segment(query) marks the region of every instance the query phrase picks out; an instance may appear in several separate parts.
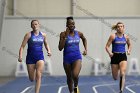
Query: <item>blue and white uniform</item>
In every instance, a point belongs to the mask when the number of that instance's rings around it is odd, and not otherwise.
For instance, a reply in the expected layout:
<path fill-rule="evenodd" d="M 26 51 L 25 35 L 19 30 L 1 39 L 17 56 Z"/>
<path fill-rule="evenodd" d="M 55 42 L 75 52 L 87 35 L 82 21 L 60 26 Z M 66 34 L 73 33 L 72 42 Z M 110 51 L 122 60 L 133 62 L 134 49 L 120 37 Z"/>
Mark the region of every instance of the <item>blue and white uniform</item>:
<path fill-rule="evenodd" d="M 124 33 L 122 37 L 117 37 L 119 36 L 115 35 L 115 38 L 113 42 L 112 43 L 112 52 L 115 53 L 115 52 L 120 53 L 125 53 L 126 52 L 125 48 L 126 42 L 126 38 L 124 37 Z"/>
<path fill-rule="evenodd" d="M 82 60 L 82 59 L 79 47 L 80 38 L 78 32 L 74 30 L 74 36 L 72 36 L 68 35 L 66 40 L 64 49 L 63 54 L 63 59 L 64 63 L 66 63 L 70 64 L 76 61 L 77 60 Z"/>
<path fill-rule="evenodd" d="M 122 37 L 118 37 L 115 33 L 115 38 L 113 42 L 112 43 L 112 49 L 113 57 L 111 57 L 111 64 L 118 64 L 122 61 L 127 61 L 126 51 L 125 47 L 126 43 L 126 39 L 124 35 L 124 33 Z"/>
<path fill-rule="evenodd" d="M 28 46 L 26 60 L 26 64 L 36 64 L 36 62 L 40 60 L 44 60 L 43 49 L 44 38 L 41 32 L 38 33 L 40 34 L 36 36 L 33 32 L 32 30 L 31 32 L 31 36 L 28 41 Z"/>

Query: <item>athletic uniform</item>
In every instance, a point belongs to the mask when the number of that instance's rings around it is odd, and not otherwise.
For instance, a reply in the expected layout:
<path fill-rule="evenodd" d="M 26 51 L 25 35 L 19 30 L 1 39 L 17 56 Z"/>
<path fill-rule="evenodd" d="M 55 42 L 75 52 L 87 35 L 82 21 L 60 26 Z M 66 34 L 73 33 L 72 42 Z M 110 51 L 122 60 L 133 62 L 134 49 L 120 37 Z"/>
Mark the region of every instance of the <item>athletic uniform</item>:
<path fill-rule="evenodd" d="M 113 42 L 112 43 L 112 50 L 113 56 L 111 58 L 111 64 L 118 64 L 122 61 L 127 61 L 127 59 L 125 47 L 126 43 L 126 39 L 124 35 L 124 33 L 122 37 L 118 37 L 115 33 L 115 38 Z"/>
<path fill-rule="evenodd" d="M 36 35 L 32 32 L 34 31 L 31 31 L 31 36 L 29 40 L 28 41 L 28 46 L 26 60 L 26 64 L 36 64 L 36 62 L 40 60 L 44 60 L 43 49 L 44 38 L 41 32 L 40 31 L 38 36 L 34 36 Z"/>
<path fill-rule="evenodd" d="M 68 35 L 66 40 L 64 49 L 63 54 L 63 59 L 64 63 L 66 63 L 71 64 L 77 60 L 80 60 L 78 59 L 82 60 L 82 59 L 79 47 L 80 38 L 78 32 L 74 30 L 74 36 L 72 36 Z"/>

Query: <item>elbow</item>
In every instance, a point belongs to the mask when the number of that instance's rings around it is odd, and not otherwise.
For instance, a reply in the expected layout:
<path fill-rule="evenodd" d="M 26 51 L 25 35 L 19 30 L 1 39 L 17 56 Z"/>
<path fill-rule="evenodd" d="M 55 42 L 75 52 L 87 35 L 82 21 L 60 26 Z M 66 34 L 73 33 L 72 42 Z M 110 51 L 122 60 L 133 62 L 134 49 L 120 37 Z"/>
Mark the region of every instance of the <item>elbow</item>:
<path fill-rule="evenodd" d="M 63 50 L 59 48 L 59 51 L 61 51 Z"/>
<path fill-rule="evenodd" d="M 85 38 L 84 37 L 83 42 L 87 43 L 87 39 Z"/>
<path fill-rule="evenodd" d="M 24 48 L 21 46 L 19 50 L 20 51 L 22 51 Z"/>
<path fill-rule="evenodd" d="M 60 47 L 58 47 L 59 51 L 62 51 L 62 48 Z"/>
<path fill-rule="evenodd" d="M 105 51 L 107 49 L 106 45 L 105 47 Z"/>
<path fill-rule="evenodd" d="M 105 48 L 106 52 L 108 49 L 107 45 Z"/>

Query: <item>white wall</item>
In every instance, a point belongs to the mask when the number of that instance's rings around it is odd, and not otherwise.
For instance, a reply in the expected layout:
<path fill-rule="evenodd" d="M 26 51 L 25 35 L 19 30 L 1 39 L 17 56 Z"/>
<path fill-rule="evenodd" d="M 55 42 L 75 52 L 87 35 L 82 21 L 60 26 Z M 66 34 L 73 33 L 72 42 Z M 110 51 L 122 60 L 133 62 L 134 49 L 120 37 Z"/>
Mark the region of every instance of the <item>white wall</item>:
<path fill-rule="evenodd" d="M 72 5 L 71 3 L 73 0 L 12 0 L 7 0 L 7 10 L 6 14 L 9 15 L 11 15 L 13 13 L 13 9 L 11 8 L 15 8 L 15 14 L 19 15 L 20 17 L 20 14 L 21 13 L 27 16 L 60 16 L 64 16 L 71 15 Z M 76 4 L 89 11 L 93 14 L 97 16 L 139 16 L 140 14 L 140 7 L 139 9 L 140 4 L 140 0 L 105 0 L 107 1 L 99 0 L 75 0 L 73 1 L 76 1 Z M 74 16 L 85 16 L 87 15 L 77 8 L 75 8 L 75 12 Z M 14 1 L 14 4 L 16 5 L 13 5 L 13 1 Z M 20 13 L 19 12 L 17 11 L 20 11 Z"/>
<path fill-rule="evenodd" d="M 22 13 L 27 16 L 63 16 L 70 15 L 71 11 L 71 0 L 15 0 L 16 4 L 15 7 L 16 5 L 16 9 Z M 15 14 L 19 15 L 21 14 L 17 13 Z"/>
<path fill-rule="evenodd" d="M 140 14 L 140 7 L 139 9 L 140 1 L 138 0 L 105 0 L 107 1 L 99 0 L 87 0 L 85 4 L 85 0 L 75 0 L 77 1 L 77 5 L 80 6 L 85 9 L 89 11 L 93 14 L 97 16 L 139 16 Z M 86 16 L 85 15 L 82 11 L 79 11 L 79 9 L 76 9 L 76 13 L 77 11 L 76 15 L 82 16 Z"/>
<path fill-rule="evenodd" d="M 110 28 L 105 22 L 109 24 L 114 24 L 119 21 L 122 21 L 125 25 L 126 32 L 129 33 L 135 37 L 133 41 L 132 39 L 133 48 L 132 52 L 130 56 L 128 56 L 128 61 L 132 58 L 134 57 L 139 59 L 140 61 L 139 53 L 140 41 L 139 34 L 140 36 L 139 26 L 140 22 L 140 18 L 134 18 L 130 17 L 126 18 L 121 17 L 117 18 L 104 18 L 99 20 L 90 18 L 80 17 L 81 18 L 77 18 L 79 17 L 75 18 L 76 25 L 76 29 L 77 29 L 82 32 L 83 32 L 88 41 L 88 56 L 89 56 L 95 59 L 98 58 L 100 59 L 107 64 L 109 64 L 109 60 L 110 60 L 104 48 L 110 34 L 112 33 Z M 0 76 L 9 76 L 14 75 L 16 67 L 17 60 L 16 55 L 18 55 L 19 48 L 24 36 L 27 32 L 31 31 L 30 24 L 31 18 L 19 17 L 6 17 L 3 25 L 2 36 L 2 43 L 0 46 Z M 42 25 L 45 29 L 40 29 L 42 30 L 42 31 L 47 33 L 48 41 L 52 51 L 52 58 L 51 56 L 52 62 L 51 62 L 53 73 L 52 71 L 52 75 L 63 75 L 65 74 L 63 69 L 62 62 L 62 50 L 61 53 L 58 49 L 58 40 L 59 40 L 58 36 L 60 32 L 65 30 L 65 22 L 66 22 L 64 17 L 48 17 L 42 18 L 37 17 Z M 80 74 L 83 75 L 88 75 L 91 73 L 91 69 L 93 62 L 86 57 L 83 57 L 83 63 L 82 70 Z M 23 58 L 25 59 L 26 55 L 26 49 L 25 47 Z M 81 47 L 81 53 L 83 50 L 82 41 L 80 45 Z M 44 50 L 45 56 L 47 58 L 46 50 Z M 50 29 L 48 30 L 44 30 L 46 29 Z"/>

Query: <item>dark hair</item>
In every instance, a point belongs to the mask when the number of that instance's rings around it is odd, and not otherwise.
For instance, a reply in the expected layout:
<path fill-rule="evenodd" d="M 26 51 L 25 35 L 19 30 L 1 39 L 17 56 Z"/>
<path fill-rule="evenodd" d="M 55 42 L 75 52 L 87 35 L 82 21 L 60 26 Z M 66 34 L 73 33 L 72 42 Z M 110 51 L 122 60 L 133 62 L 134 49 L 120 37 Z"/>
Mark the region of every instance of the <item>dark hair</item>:
<path fill-rule="evenodd" d="M 67 19 L 66 26 L 67 28 L 68 20 L 73 20 L 73 17 L 71 16 L 66 18 Z"/>
<path fill-rule="evenodd" d="M 31 26 L 33 22 L 36 21 L 39 23 L 39 21 L 35 19 L 31 21 Z"/>
<path fill-rule="evenodd" d="M 66 18 L 68 22 L 69 19 L 73 20 L 73 17 L 71 16 Z"/>

